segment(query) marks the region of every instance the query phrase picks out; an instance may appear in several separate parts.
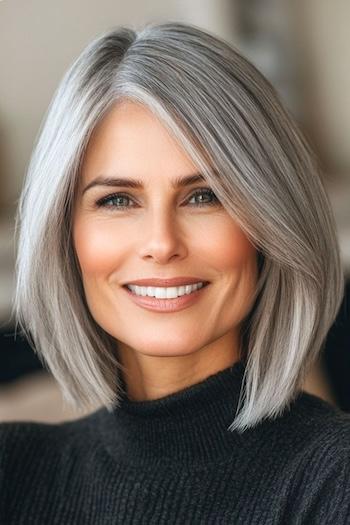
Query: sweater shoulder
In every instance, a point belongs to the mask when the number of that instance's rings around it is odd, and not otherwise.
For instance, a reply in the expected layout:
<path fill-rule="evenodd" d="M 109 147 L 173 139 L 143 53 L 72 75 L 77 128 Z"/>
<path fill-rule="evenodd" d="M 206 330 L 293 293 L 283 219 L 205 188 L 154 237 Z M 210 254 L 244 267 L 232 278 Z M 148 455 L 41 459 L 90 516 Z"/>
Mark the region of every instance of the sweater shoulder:
<path fill-rule="evenodd" d="M 0 422 L 0 443 L 4 446 L 18 446 L 25 442 L 34 443 L 37 445 L 46 440 L 58 441 L 64 438 L 69 439 L 87 432 L 91 432 L 97 420 L 101 418 L 103 408 L 92 413 L 76 419 L 54 423 L 25 420 Z"/>
<path fill-rule="evenodd" d="M 285 516 L 295 513 L 300 517 L 300 523 L 308 523 L 313 524 L 324 523 L 327 517 L 327 523 L 341 524 L 349 523 L 350 517 L 350 414 L 341 410 L 315 395 L 303 392 L 285 419 L 287 425 L 283 429 L 288 429 L 288 433 L 282 433 L 287 444 L 283 452 L 288 448 L 291 452 L 294 473 L 290 480 L 288 501 L 286 501 Z"/>
<path fill-rule="evenodd" d="M 350 473 L 350 414 L 339 409 L 317 396 L 303 392 L 284 411 L 282 415 L 274 419 L 266 419 L 246 435 L 245 444 L 253 450 L 262 446 L 266 470 L 275 468 L 276 462 L 284 465 L 288 472 L 308 477 L 312 471 L 312 465 L 318 472 L 317 480 L 321 474 L 325 475 L 340 465 L 347 465 Z"/>
<path fill-rule="evenodd" d="M 277 437 L 283 435 L 283 443 L 282 448 L 285 453 L 289 452 L 294 461 L 300 460 L 309 461 L 311 457 L 318 457 L 321 462 L 329 454 L 334 461 L 342 459 L 350 462 L 350 414 L 341 410 L 337 407 L 317 396 L 303 391 L 285 411 L 282 417 L 275 420 L 276 428 L 273 424 L 267 424 L 268 435 L 275 428 Z"/>
<path fill-rule="evenodd" d="M 330 446 L 339 448 L 339 451 L 347 451 L 350 446 L 350 413 L 344 411 L 315 395 L 305 392 L 303 392 L 298 399 L 296 404 L 296 408 L 292 422 L 298 426 L 303 426 L 305 431 L 314 439 L 316 443 L 324 442 L 328 442 Z"/>
<path fill-rule="evenodd" d="M 75 420 L 52 423 L 26 421 L 4 422 L 0 423 L 0 486 L 11 477 L 20 476 L 27 471 L 33 470 L 33 465 L 44 464 L 48 465 L 61 461 L 63 457 L 74 457 L 82 448 L 82 444 L 91 447 L 97 441 L 96 424 L 101 417 L 104 410 L 100 409 L 92 413 Z"/>

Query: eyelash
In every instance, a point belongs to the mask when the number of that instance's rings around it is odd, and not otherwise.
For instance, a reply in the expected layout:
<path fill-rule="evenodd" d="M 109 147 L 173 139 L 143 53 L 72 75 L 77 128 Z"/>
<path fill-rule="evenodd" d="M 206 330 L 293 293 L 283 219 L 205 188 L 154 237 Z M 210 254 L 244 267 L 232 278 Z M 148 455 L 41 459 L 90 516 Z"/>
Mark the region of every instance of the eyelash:
<path fill-rule="evenodd" d="M 125 193 L 118 192 L 106 196 L 98 200 L 96 204 L 98 208 L 105 207 L 103 208 L 126 209 L 130 206 L 112 206 L 108 204 L 112 199 L 120 197 L 131 199 L 129 195 Z M 190 205 L 192 207 L 217 206 L 221 204 L 218 199 L 212 190 L 208 188 L 205 188 L 194 191 L 189 198 L 196 197 L 199 195 L 206 194 L 212 195 L 214 199 L 214 202 L 201 203 Z"/>

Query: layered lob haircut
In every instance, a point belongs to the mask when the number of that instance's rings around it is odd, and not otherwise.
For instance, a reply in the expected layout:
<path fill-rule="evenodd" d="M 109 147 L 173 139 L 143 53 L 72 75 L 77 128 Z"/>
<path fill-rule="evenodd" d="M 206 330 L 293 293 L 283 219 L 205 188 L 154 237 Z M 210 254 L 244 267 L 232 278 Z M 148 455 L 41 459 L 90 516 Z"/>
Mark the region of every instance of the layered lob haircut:
<path fill-rule="evenodd" d="M 246 366 L 238 406 L 229 429 L 241 432 L 266 418 L 275 419 L 296 398 L 311 367 L 323 349 L 327 333 L 337 315 L 344 293 L 344 280 L 333 212 L 323 184 L 317 159 L 272 86 L 256 68 L 227 42 L 196 26 L 175 22 L 146 24 L 140 29 L 117 27 L 98 37 L 87 46 L 65 74 L 52 100 L 38 135 L 28 168 L 19 201 L 16 219 L 17 250 L 16 285 L 12 311 L 17 331 L 19 326 L 41 360 L 59 383 L 64 401 L 79 410 L 102 404 L 110 411 L 118 404 L 122 387 L 121 366 L 117 356 L 118 342 L 95 322 L 86 303 L 79 264 L 72 241 L 72 219 L 81 163 L 90 137 L 97 124 L 118 101 L 129 99 L 150 109 L 168 129 L 197 166 L 220 201 L 257 249 L 259 274 L 254 305 L 242 324 L 240 357 Z"/>

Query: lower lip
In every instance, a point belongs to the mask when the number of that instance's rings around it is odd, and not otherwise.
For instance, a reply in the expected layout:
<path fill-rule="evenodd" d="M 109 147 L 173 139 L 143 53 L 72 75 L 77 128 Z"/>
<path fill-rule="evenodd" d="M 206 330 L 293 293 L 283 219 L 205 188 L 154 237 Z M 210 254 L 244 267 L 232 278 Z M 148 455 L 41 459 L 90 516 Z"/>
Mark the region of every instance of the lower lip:
<path fill-rule="evenodd" d="M 171 299 L 160 299 L 153 297 L 143 296 L 139 296 L 135 294 L 125 286 L 122 287 L 127 293 L 132 300 L 138 305 L 146 309 L 158 312 L 163 312 L 163 313 L 179 311 L 193 305 L 197 301 L 200 299 L 208 286 L 209 285 L 205 285 L 190 294 Z"/>

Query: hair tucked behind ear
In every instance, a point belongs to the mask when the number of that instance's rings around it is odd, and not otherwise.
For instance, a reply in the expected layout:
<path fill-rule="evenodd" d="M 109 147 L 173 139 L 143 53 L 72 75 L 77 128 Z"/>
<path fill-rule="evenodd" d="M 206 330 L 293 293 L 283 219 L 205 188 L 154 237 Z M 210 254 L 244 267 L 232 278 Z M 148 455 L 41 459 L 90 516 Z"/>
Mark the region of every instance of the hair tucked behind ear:
<path fill-rule="evenodd" d="M 257 424 L 264 419 L 278 416 L 295 397 L 311 366 L 323 347 L 327 333 L 337 314 L 344 292 L 344 281 L 333 213 L 320 177 L 316 159 L 288 112 L 284 109 L 270 84 L 251 64 L 226 42 L 195 26 L 171 22 L 162 24 L 149 24 L 138 31 L 123 27 L 107 32 L 87 46 L 65 75 L 51 103 L 30 161 L 18 207 L 16 229 L 19 235 L 16 268 L 16 289 L 13 307 L 16 320 L 62 388 L 64 399 L 79 409 L 102 403 L 111 410 L 119 398 L 121 365 L 117 358 L 117 342 L 94 321 L 86 304 L 80 271 L 72 241 L 72 214 L 80 164 L 91 133 L 112 105 L 125 98 L 144 104 L 165 124 L 200 169 L 220 201 L 259 251 L 259 276 L 254 305 L 244 322 L 242 333 L 242 359 L 247 366 L 238 409 L 230 429 L 244 430 Z"/>

